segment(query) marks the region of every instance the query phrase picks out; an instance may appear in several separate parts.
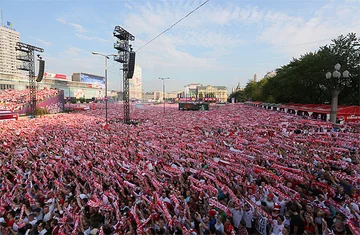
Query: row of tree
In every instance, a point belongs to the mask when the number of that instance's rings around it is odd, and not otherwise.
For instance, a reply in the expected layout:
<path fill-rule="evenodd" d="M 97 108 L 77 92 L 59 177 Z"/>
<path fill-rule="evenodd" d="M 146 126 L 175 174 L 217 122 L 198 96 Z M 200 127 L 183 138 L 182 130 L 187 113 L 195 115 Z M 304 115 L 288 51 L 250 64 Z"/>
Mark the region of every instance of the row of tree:
<path fill-rule="evenodd" d="M 244 90 L 235 92 L 230 95 L 230 101 L 232 97 L 241 102 L 248 100 L 268 102 L 271 103 L 315 103 L 320 104 L 329 103 L 331 99 L 331 90 L 340 85 L 342 90 L 339 96 L 339 103 L 345 105 L 360 105 L 360 40 L 355 33 L 350 33 L 345 36 L 341 35 L 337 39 L 333 39 L 331 44 L 320 47 L 318 51 L 306 53 L 299 58 L 295 58 L 288 64 L 276 70 L 276 76 L 269 78 L 265 78 L 257 82 L 249 81 Z M 350 78 L 334 83 L 334 78 L 328 79 L 325 76 L 326 72 L 334 72 L 334 65 L 338 63 L 341 65 L 340 73 L 348 69 Z"/>

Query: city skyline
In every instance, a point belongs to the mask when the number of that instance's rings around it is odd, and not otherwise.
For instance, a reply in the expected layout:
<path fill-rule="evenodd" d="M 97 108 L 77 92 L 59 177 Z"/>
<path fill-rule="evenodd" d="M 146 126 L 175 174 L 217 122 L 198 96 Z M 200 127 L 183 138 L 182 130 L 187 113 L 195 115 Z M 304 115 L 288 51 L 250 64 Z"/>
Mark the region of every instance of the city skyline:
<path fill-rule="evenodd" d="M 157 39 L 137 52 L 136 63 L 142 67 L 143 73 L 142 83 L 144 91 L 161 90 L 162 85 L 157 77 L 168 77 L 172 79 L 166 83 L 166 91 L 182 90 L 185 85 L 192 83 L 226 86 L 229 92 L 239 83 L 243 86 L 257 74 L 258 81 L 267 73 L 286 64 L 293 58 L 317 49 L 339 35 L 354 32 L 359 35 L 360 21 L 357 16 L 360 9 L 360 0 L 318 1 L 293 1 L 277 0 L 269 2 L 264 0 L 260 1 L 237 0 L 229 2 L 221 0 L 211 0 L 202 7 Z M 56 1 L 27 1 L 19 0 L 15 1 L 5 0 L 2 5 L 4 24 L 12 22 L 12 28 L 20 33 L 20 41 L 45 48 L 43 57 L 46 61 L 46 71 L 65 74 L 70 78 L 72 73 L 81 72 L 103 75 L 104 67 L 102 58 L 94 56 L 90 52 L 117 53 L 112 44 L 116 41 L 112 34 L 115 25 L 120 25 L 133 34 L 136 39 L 132 44 L 135 51 L 175 22 L 205 1 L 194 0 L 166 1 L 106 1 L 102 2 L 77 0 L 65 5 L 68 0 Z M 122 78 L 119 63 L 109 60 L 108 80 L 110 89 L 120 90 Z"/>

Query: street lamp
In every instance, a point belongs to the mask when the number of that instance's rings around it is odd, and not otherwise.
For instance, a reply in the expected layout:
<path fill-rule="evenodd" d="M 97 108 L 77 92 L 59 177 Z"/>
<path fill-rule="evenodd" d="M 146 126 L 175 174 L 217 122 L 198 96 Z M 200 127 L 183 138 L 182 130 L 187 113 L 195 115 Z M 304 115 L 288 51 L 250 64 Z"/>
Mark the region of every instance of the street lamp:
<path fill-rule="evenodd" d="M 348 81 L 349 75 L 349 71 L 345 70 L 341 75 L 340 71 L 341 65 L 338 63 L 334 66 L 335 70 L 332 74 L 331 72 L 327 72 L 325 76 L 330 81 L 331 85 L 331 91 L 332 97 L 331 101 L 330 122 L 335 123 L 336 123 L 337 114 L 338 106 L 338 96 L 342 89 L 342 87 L 346 86 Z"/>
<path fill-rule="evenodd" d="M 160 78 L 163 82 L 163 103 L 164 101 L 163 106 L 164 114 L 165 112 L 165 85 L 164 80 L 167 79 L 171 79 L 169 77 L 163 78 L 160 77 L 159 80 Z"/>
<path fill-rule="evenodd" d="M 105 59 L 105 96 L 106 108 L 105 106 L 106 112 L 106 124 L 108 124 L 108 104 L 107 87 L 107 58 L 108 60 L 110 56 L 118 56 L 115 54 L 111 54 L 107 55 L 97 52 L 92 52 L 93 55 L 99 55 L 104 57 Z"/>

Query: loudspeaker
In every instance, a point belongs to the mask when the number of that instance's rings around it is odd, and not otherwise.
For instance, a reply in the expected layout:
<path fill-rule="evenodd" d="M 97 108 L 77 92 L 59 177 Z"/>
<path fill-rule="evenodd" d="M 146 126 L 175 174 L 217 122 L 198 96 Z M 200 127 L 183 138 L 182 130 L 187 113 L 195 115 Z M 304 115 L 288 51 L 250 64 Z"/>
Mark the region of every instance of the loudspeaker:
<path fill-rule="evenodd" d="M 39 70 L 38 75 L 36 81 L 37 82 L 41 82 L 43 78 L 45 66 L 45 61 L 43 60 L 39 60 Z"/>
<path fill-rule="evenodd" d="M 135 64 L 135 52 L 131 52 L 130 51 L 129 56 L 128 70 L 127 77 L 129 79 L 131 79 L 133 76 Z"/>

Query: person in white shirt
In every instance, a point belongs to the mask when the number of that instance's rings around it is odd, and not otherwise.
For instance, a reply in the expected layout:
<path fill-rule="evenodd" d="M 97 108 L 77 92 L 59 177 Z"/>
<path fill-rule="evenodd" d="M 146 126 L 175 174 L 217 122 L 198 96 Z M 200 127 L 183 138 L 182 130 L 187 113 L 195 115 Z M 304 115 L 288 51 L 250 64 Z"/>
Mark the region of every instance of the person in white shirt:
<path fill-rule="evenodd" d="M 33 212 L 35 214 L 37 222 L 38 221 L 39 221 L 43 219 L 43 213 L 41 208 L 39 207 L 38 207 L 34 209 Z"/>
<path fill-rule="evenodd" d="M 266 198 L 267 199 L 265 199 L 262 201 L 266 203 L 265 211 L 266 210 L 267 212 L 271 212 L 273 210 L 274 206 L 274 194 L 270 193 L 272 194 L 268 194 Z"/>
<path fill-rule="evenodd" d="M 164 202 L 165 203 L 171 204 L 171 202 L 169 198 L 167 196 L 166 192 L 162 192 L 162 197 L 161 195 L 160 200 Z"/>
<path fill-rule="evenodd" d="M 256 205 L 261 206 L 261 201 L 260 194 L 256 193 L 255 195 L 250 198 L 252 202 L 253 201 Z"/>
<path fill-rule="evenodd" d="M 285 212 L 284 221 L 283 222 L 284 226 L 290 227 L 291 216 L 290 216 L 289 212 Z"/>
<path fill-rule="evenodd" d="M 50 220 L 51 220 L 51 219 L 53 216 L 52 210 L 51 212 L 50 209 L 48 205 L 45 205 L 43 209 L 43 216 L 44 214 L 43 219 L 43 221 L 46 222 Z"/>
<path fill-rule="evenodd" d="M 232 201 L 230 205 L 230 210 L 233 216 L 232 215 L 233 224 L 234 228 L 238 228 L 242 219 L 243 215 L 243 212 L 239 206 L 235 205 L 234 201 L 233 203 Z"/>
<path fill-rule="evenodd" d="M 46 223 L 42 222 L 40 222 L 37 226 L 38 234 L 41 235 L 45 235 L 47 231 L 45 227 L 46 225 Z"/>
<path fill-rule="evenodd" d="M 254 209 L 249 206 L 250 205 L 246 204 L 244 206 L 243 215 L 243 219 L 246 223 L 246 227 L 249 233 L 251 234 L 252 226 L 252 220 L 254 216 Z"/>
<path fill-rule="evenodd" d="M 275 197 L 275 202 L 280 205 L 280 215 L 282 215 L 283 216 L 285 212 L 285 209 L 287 201 L 280 195 L 276 198 Z"/>
<path fill-rule="evenodd" d="M 224 226 L 221 220 L 221 216 L 220 213 L 217 217 L 216 222 L 214 226 L 215 226 L 216 232 L 218 232 L 222 234 L 224 233 Z"/>
<path fill-rule="evenodd" d="M 282 229 L 283 231 L 284 226 L 283 222 L 284 220 L 283 216 L 280 216 L 280 215 L 276 218 L 278 219 L 274 219 L 273 222 L 271 235 L 276 235 L 281 234 Z"/>
<path fill-rule="evenodd" d="M 37 222 L 37 220 L 34 213 L 30 213 L 27 218 L 24 219 L 24 222 L 27 223 L 31 224 L 33 226 L 31 227 L 35 227 L 35 226 Z"/>

